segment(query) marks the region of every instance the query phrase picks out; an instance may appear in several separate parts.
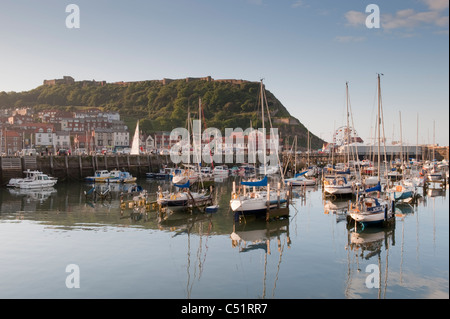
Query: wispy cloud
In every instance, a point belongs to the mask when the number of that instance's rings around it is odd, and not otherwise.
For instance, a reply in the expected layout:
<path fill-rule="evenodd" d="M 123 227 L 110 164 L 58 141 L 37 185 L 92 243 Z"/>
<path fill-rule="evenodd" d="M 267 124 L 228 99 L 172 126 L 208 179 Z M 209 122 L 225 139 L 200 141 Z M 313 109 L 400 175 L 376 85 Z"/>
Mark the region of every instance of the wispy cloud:
<path fill-rule="evenodd" d="M 389 14 L 382 15 L 381 20 L 382 27 L 388 30 L 402 28 L 414 28 L 423 25 L 435 25 L 441 27 L 448 26 L 449 20 L 449 16 L 442 16 L 439 11 L 432 11 L 416 12 L 412 9 L 406 9 L 404 10 L 397 11 L 395 15 Z"/>
<path fill-rule="evenodd" d="M 296 0 L 291 6 L 292 8 L 296 8 L 305 6 L 304 1 L 302 0 Z"/>
<path fill-rule="evenodd" d="M 364 13 L 357 11 L 353 11 L 353 10 L 345 13 L 345 17 L 347 21 L 347 25 L 354 26 L 364 26 L 365 24 L 366 16 Z"/>
<path fill-rule="evenodd" d="M 440 11 L 445 9 L 449 8 L 449 1 L 447 0 L 423 0 L 424 3 L 427 4 L 430 10 Z"/>
<path fill-rule="evenodd" d="M 449 0 L 421 0 L 428 8 L 428 10 L 418 12 L 413 9 L 407 8 L 409 9 L 400 10 L 393 14 L 391 13 L 385 13 L 381 12 L 380 23 L 381 21 L 381 28 L 386 30 L 403 29 L 411 29 L 426 25 L 441 27 L 449 27 L 449 16 L 442 11 L 449 7 Z M 366 13 L 351 10 L 345 13 L 345 17 L 348 26 L 359 27 L 365 26 L 365 22 L 367 17 Z"/>

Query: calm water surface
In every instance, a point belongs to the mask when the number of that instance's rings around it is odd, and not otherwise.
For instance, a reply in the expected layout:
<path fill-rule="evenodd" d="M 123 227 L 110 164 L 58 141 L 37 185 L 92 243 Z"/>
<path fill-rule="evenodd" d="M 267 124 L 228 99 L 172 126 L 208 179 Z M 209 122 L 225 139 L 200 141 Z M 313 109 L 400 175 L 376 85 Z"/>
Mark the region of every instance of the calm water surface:
<path fill-rule="evenodd" d="M 75 182 L 57 184 L 51 193 L 23 193 L 5 188 L 0 188 L 0 298 L 244 298 L 316 298 L 386 299 L 395 298 L 449 298 L 449 209 L 448 190 L 425 193 L 416 206 L 398 205 L 394 227 L 357 229 L 344 216 L 347 200 L 327 202 L 323 199 L 320 187 L 308 190 L 305 197 L 297 198 L 290 210 L 289 219 L 268 222 L 253 220 L 235 224 L 228 205 L 231 191 L 231 179 L 217 185 L 217 198 L 220 208 L 217 213 L 211 214 L 178 212 L 160 217 L 156 212 L 145 213 L 129 210 L 121 211 L 117 191 L 111 201 L 93 203 L 86 200 L 83 191 L 90 189 L 86 184 Z M 74 274 L 65 270 L 71 264 L 78 265 L 80 288 L 67 289 L 66 278 Z M 160 186 L 168 187 L 167 183 L 143 179 L 138 183 L 152 193 Z"/>

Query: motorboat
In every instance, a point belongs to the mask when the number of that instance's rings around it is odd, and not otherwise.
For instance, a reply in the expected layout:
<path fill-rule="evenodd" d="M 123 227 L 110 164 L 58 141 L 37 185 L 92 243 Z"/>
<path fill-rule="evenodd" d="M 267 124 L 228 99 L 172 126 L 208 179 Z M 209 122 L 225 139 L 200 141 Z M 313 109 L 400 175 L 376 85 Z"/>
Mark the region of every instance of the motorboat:
<path fill-rule="evenodd" d="M 132 176 L 129 172 L 122 171 L 118 170 L 114 170 L 110 171 L 110 177 L 105 180 L 106 183 L 133 183 L 135 182 L 137 178 Z"/>
<path fill-rule="evenodd" d="M 160 206 L 177 207 L 185 207 L 183 208 L 199 206 L 210 203 L 211 201 L 211 195 L 205 190 L 198 192 L 193 192 L 189 191 L 190 183 L 189 180 L 186 184 L 182 185 L 175 185 L 179 190 L 175 192 L 163 191 L 160 188 L 157 193 L 157 202 Z"/>
<path fill-rule="evenodd" d="M 22 172 L 25 174 L 25 177 L 21 178 L 11 178 L 8 183 L 7 186 L 10 187 L 19 187 L 22 182 L 26 181 L 30 181 L 34 179 L 34 175 L 40 174 L 44 173 L 38 170 L 32 170 L 28 169 L 25 171 Z"/>
<path fill-rule="evenodd" d="M 268 165 L 261 165 L 259 168 L 259 174 L 270 175 L 279 173 L 279 169 L 278 165 L 274 166 Z"/>
<path fill-rule="evenodd" d="M 42 173 L 38 173 L 33 175 L 32 179 L 23 180 L 22 182 L 18 184 L 20 189 L 38 189 L 52 187 L 57 183 L 57 178 L 51 177 L 46 174 Z"/>
<path fill-rule="evenodd" d="M 88 182 L 95 182 L 93 183 L 101 182 L 105 182 L 106 180 L 106 179 L 110 178 L 111 175 L 109 171 L 107 170 L 96 170 L 93 176 L 89 176 L 85 177 L 85 181 Z"/>
<path fill-rule="evenodd" d="M 152 178 L 161 180 L 166 179 L 170 179 L 179 172 L 179 169 L 177 168 L 173 168 L 163 167 L 158 173 L 148 172 L 146 173 L 146 177 L 148 178 Z"/>
<path fill-rule="evenodd" d="M 228 177 L 229 175 L 229 170 L 227 166 L 220 165 L 215 167 L 214 168 L 212 172 L 214 177 Z"/>
<path fill-rule="evenodd" d="M 174 174 L 172 178 L 172 183 L 175 184 L 181 184 L 179 185 L 186 184 L 189 180 L 190 184 L 191 184 L 195 183 L 198 179 L 199 177 L 199 173 L 195 170 L 195 166 L 191 165 L 183 164 L 187 168 L 185 169 L 180 169 L 175 173 L 174 171 Z"/>

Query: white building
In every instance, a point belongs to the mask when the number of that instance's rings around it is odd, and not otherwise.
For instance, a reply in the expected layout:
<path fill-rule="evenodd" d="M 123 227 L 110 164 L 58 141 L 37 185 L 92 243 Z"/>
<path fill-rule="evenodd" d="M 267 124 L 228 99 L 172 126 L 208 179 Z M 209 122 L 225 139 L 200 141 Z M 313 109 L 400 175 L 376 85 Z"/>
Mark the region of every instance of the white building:
<path fill-rule="evenodd" d="M 69 132 L 63 131 L 58 131 L 54 133 L 54 140 L 53 138 L 54 144 L 53 143 L 54 147 L 55 150 L 64 149 L 71 149 L 70 136 Z"/>
<path fill-rule="evenodd" d="M 114 146 L 119 147 L 129 147 L 130 145 L 129 132 L 126 130 L 115 130 L 113 134 L 113 136 Z"/>
<path fill-rule="evenodd" d="M 47 149 L 53 148 L 54 144 L 54 133 L 52 128 L 47 128 L 45 129 L 41 127 L 36 130 L 35 135 L 35 143 L 36 148 L 40 148 L 42 149 L 49 148 Z"/>

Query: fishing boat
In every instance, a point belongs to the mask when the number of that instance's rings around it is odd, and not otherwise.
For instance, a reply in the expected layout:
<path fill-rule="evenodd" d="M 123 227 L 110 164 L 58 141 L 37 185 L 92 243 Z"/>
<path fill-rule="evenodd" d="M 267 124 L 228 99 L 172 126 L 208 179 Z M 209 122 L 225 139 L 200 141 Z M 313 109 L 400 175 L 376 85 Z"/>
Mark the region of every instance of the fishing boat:
<path fill-rule="evenodd" d="M 85 182 L 95 183 L 104 182 L 111 176 L 109 171 L 107 170 L 96 170 L 93 176 L 88 176 L 84 178 Z"/>
<path fill-rule="evenodd" d="M 29 179 L 25 180 L 18 184 L 19 185 L 18 187 L 22 189 L 37 189 L 53 187 L 57 182 L 57 178 L 51 177 L 46 174 L 42 173 L 38 173 L 33 175 L 31 179 Z"/>
<path fill-rule="evenodd" d="M 106 179 L 106 182 L 109 183 L 133 183 L 135 182 L 137 178 L 132 176 L 129 172 L 123 171 L 121 171 L 116 169 L 109 172 L 110 173 L 110 177 Z"/>

